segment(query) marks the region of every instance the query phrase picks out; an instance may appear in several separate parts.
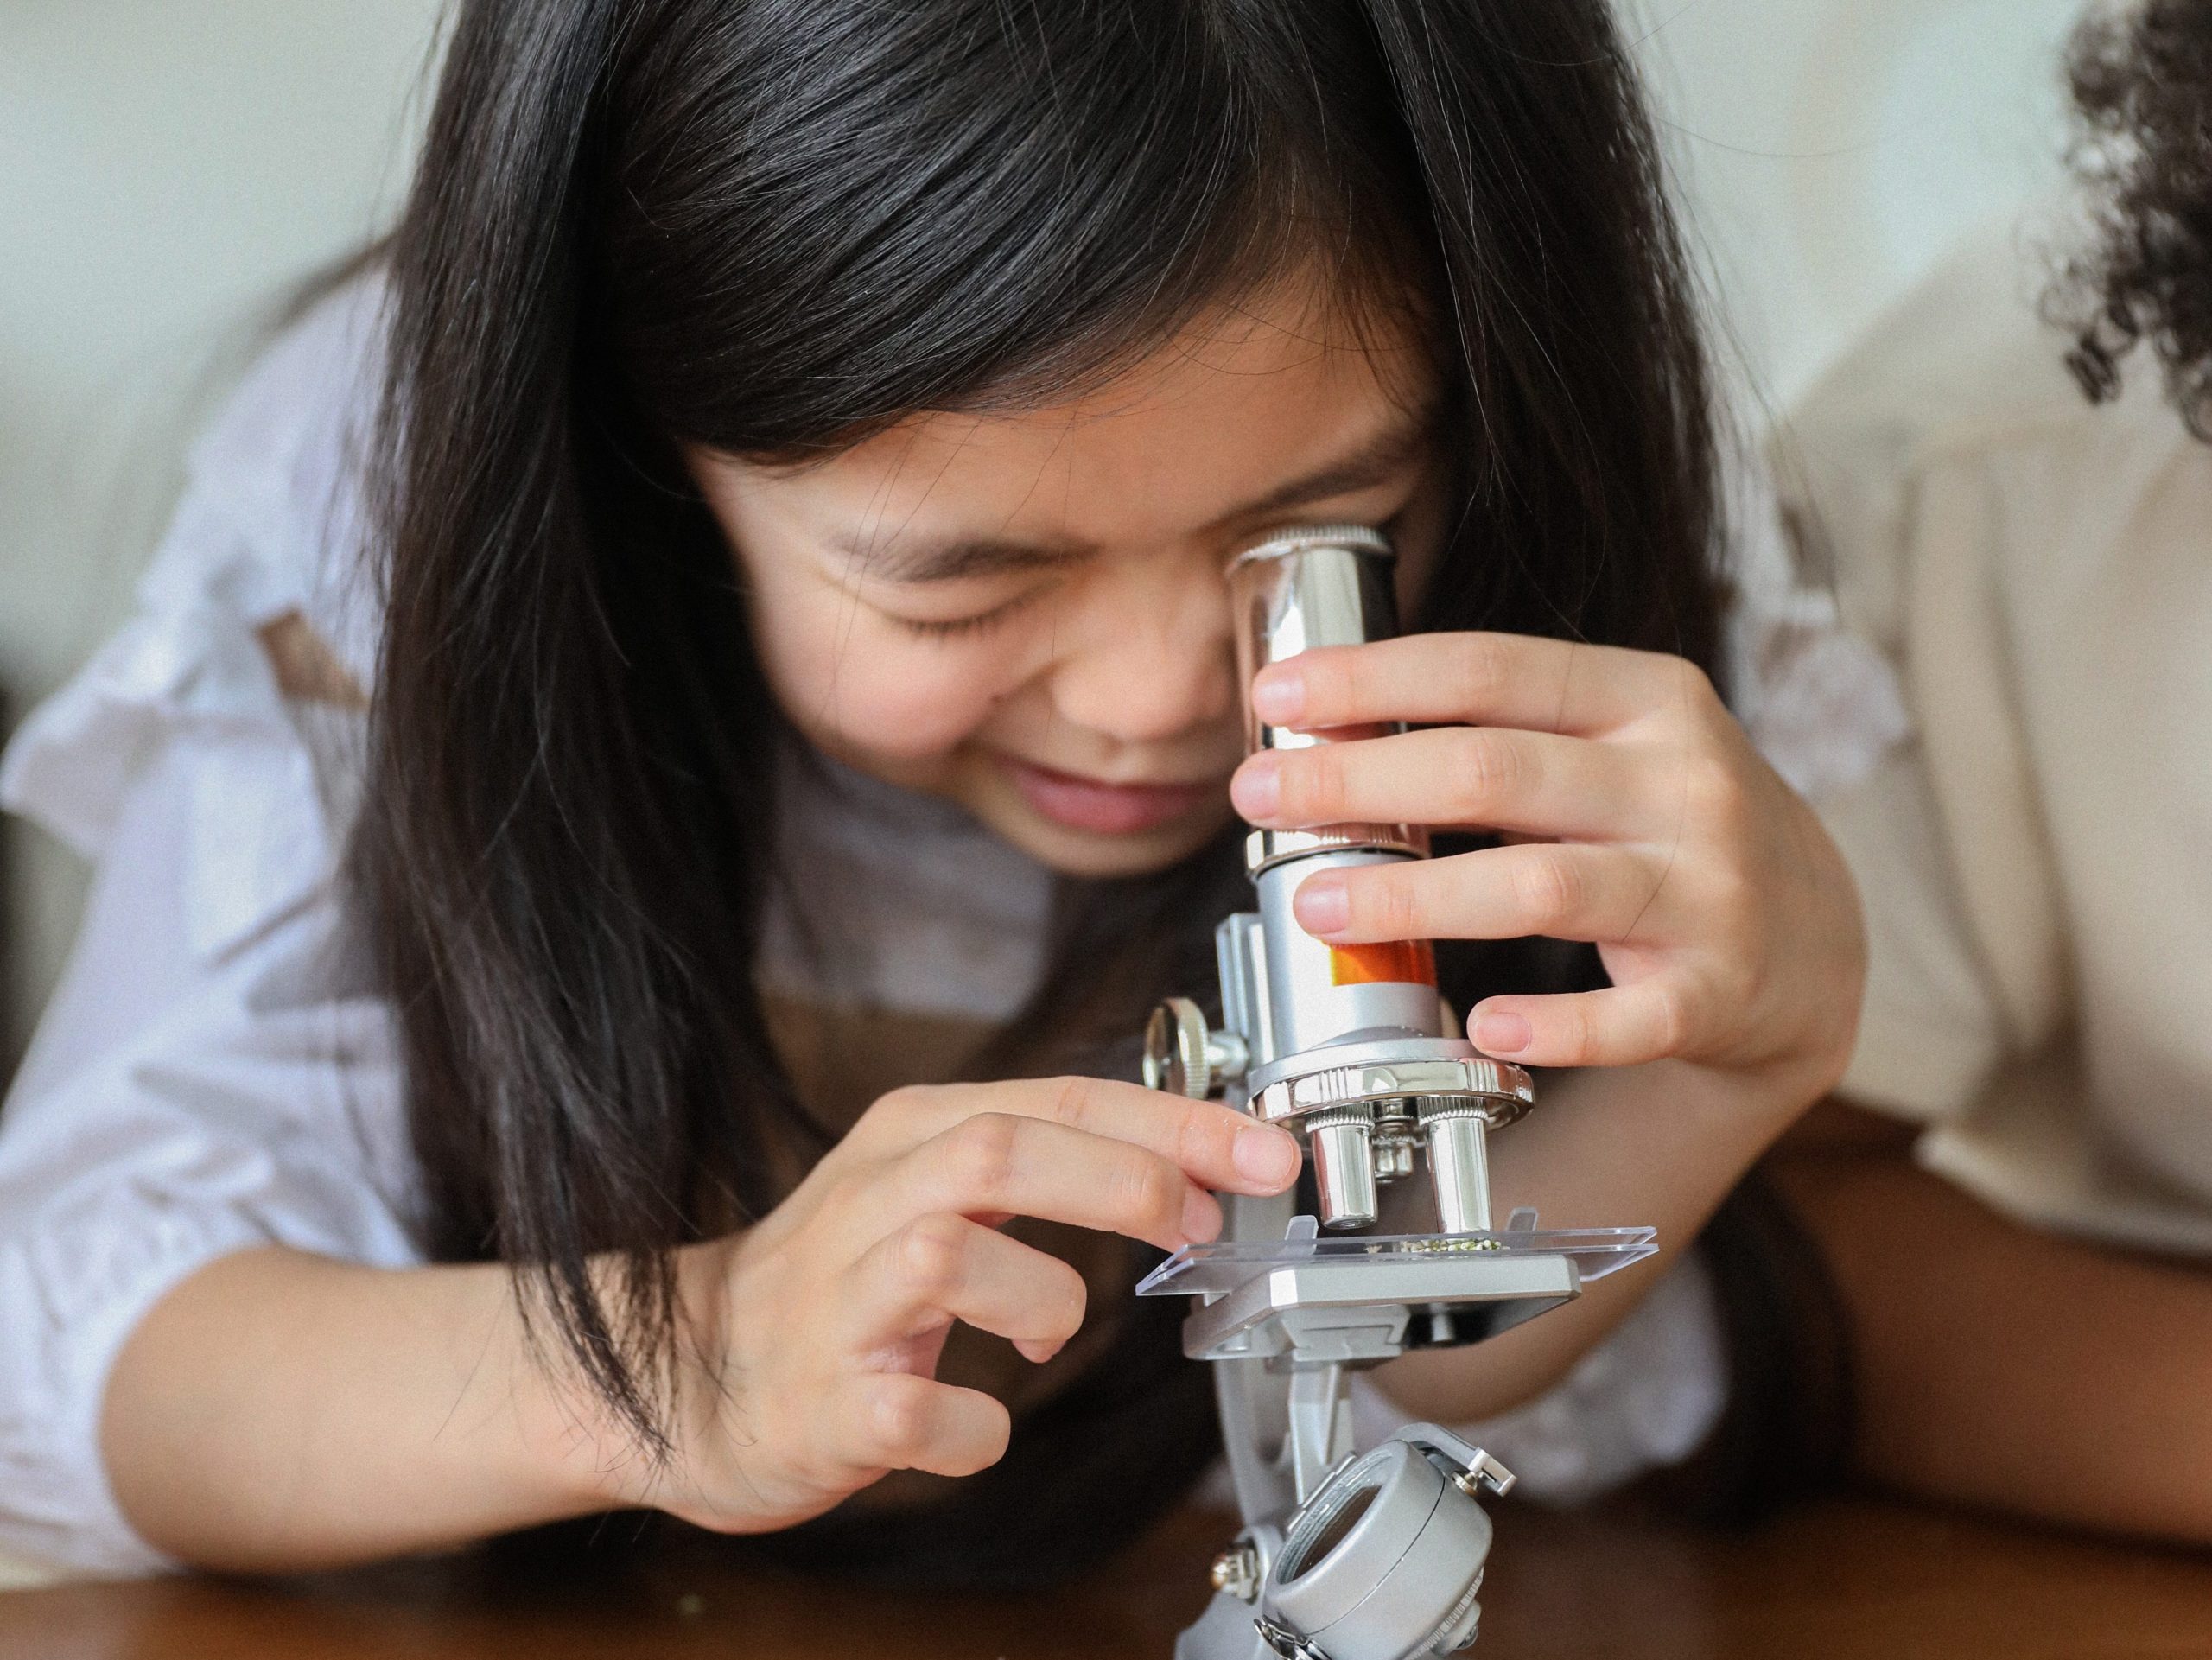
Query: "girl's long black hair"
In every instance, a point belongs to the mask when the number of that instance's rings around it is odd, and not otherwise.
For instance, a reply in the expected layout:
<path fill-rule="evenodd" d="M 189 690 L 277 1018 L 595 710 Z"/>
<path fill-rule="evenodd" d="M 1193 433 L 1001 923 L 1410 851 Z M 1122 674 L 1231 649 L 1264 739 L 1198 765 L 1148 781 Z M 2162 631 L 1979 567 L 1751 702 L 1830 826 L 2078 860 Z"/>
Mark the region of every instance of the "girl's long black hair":
<path fill-rule="evenodd" d="M 677 1339 L 666 1250 L 761 1213 L 821 1144 L 772 1052 L 751 973 L 775 861 L 770 807 L 783 723 L 760 674 L 731 556 L 678 461 L 679 444 L 773 458 L 825 453 L 916 411 L 1055 401 L 1160 345 L 1205 306 L 1312 269 L 1367 312 L 1421 330 L 1451 396 L 1459 511 L 1418 626 L 1508 629 L 1678 652 L 1711 666 L 1718 606 L 1713 441 L 1694 309 L 1644 113 L 1602 0 L 467 0 L 458 12 L 416 187 L 388 251 L 393 331 L 381 464 L 387 616 L 352 879 L 397 1012 L 432 1252 L 516 1264 L 550 1346 L 654 1446 Z M 1211 984 L 1209 931 L 1243 886 L 1231 837 L 1145 881 L 1068 885 L 1057 959 L 1022 1028 L 1085 1037 L 1135 1027 L 1153 996 Z M 1488 989 L 1588 982 L 1594 958 L 1538 943 L 1445 952 L 1446 989 L 1463 1008 Z"/>

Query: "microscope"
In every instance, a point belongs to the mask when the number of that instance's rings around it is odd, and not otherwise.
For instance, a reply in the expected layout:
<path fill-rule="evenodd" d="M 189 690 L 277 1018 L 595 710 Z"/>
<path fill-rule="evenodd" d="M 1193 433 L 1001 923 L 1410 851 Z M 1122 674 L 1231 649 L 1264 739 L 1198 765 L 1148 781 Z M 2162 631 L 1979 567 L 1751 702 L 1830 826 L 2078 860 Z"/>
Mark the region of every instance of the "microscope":
<path fill-rule="evenodd" d="M 1515 1479 L 1497 1459 L 1441 1426 L 1411 1424 L 1363 1454 L 1352 1447 L 1349 1376 L 1417 1348 L 1475 1344 L 1578 1296 L 1582 1285 L 1654 1253 L 1652 1228 L 1539 1230 L 1535 1210 L 1516 1210 L 1500 1230 L 1492 1220 L 1486 1137 L 1522 1116 L 1535 1099 L 1527 1072 L 1476 1051 L 1441 1000 L 1427 942 L 1332 947 L 1304 931 L 1292 914 L 1293 893 L 1313 872 L 1428 856 L 1426 833 L 1413 826 L 1360 824 L 1250 833 L 1245 850 L 1259 909 L 1227 918 L 1215 935 L 1222 1018 L 1217 1029 L 1193 1001 L 1174 997 L 1154 1010 L 1145 1037 L 1144 1079 L 1150 1087 L 1228 1103 L 1293 1130 L 1306 1145 L 1317 1215 L 1298 1213 L 1297 1190 L 1270 1199 L 1225 1195 L 1223 1237 L 1179 1250 L 1138 1284 L 1138 1294 L 1193 1297 L 1182 1332 L 1185 1355 L 1212 1364 L 1224 1441 L 1244 1528 L 1213 1564 L 1214 1597 L 1178 1643 L 1175 1660 L 1397 1660 L 1456 1652 L 1474 1642 L 1492 1526 L 1477 1495 L 1505 1493 Z M 1293 748 L 1376 735 L 1385 728 L 1307 734 L 1265 725 L 1250 712 L 1248 690 L 1260 669 L 1309 648 L 1382 640 L 1396 633 L 1390 543 L 1366 526 L 1322 526 L 1281 531 L 1236 555 L 1228 569 L 1249 748 Z M 1424 1161 L 1434 1190 L 1437 1232 L 1377 1235 L 1381 1186 L 1409 1178 Z"/>

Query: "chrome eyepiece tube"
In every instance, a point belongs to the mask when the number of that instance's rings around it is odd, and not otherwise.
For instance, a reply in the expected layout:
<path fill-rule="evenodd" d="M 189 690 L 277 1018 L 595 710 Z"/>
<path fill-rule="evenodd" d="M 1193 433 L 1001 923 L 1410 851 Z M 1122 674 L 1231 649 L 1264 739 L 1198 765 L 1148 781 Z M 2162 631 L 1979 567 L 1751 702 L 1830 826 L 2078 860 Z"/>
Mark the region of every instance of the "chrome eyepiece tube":
<path fill-rule="evenodd" d="M 1314 648 L 1362 644 L 1394 637 L 1397 631 L 1392 572 L 1395 555 L 1387 537 L 1367 526 L 1345 525 L 1295 529 L 1279 532 L 1240 551 L 1225 571 L 1235 609 L 1238 684 L 1248 691 L 1257 673 L 1271 665 Z M 1327 741 L 1313 735 L 1264 723 L 1245 696 L 1246 750 L 1301 748 Z"/>

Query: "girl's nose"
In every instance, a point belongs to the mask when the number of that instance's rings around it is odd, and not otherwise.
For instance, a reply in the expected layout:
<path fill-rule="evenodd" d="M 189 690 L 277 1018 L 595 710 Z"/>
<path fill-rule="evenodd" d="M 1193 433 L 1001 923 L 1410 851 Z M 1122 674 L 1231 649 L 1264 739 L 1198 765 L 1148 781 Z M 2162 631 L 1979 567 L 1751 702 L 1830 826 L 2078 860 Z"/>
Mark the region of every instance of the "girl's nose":
<path fill-rule="evenodd" d="M 1185 572 L 1181 580 L 1114 596 L 1089 619 L 1078 635 L 1079 646 L 1061 658 L 1052 686 L 1058 713 L 1070 722 L 1127 743 L 1157 742 L 1188 734 L 1233 714 L 1236 705 L 1228 600 L 1223 583 L 1193 582 Z"/>

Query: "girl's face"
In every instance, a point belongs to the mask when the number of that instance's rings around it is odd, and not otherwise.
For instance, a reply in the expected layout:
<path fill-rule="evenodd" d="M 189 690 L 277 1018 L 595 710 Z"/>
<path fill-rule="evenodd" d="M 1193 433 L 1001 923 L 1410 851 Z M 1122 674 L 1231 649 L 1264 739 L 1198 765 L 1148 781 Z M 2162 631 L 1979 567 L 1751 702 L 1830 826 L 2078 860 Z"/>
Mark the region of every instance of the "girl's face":
<path fill-rule="evenodd" d="M 1104 388 L 1061 405 L 1008 413 L 918 415 L 827 461 L 779 467 L 700 451 L 691 465 L 742 569 L 764 671 L 789 718 L 819 748 L 867 774 L 956 801 L 1018 848 L 1070 875 L 1120 877 L 1162 868 L 1203 846 L 1231 815 L 1225 785 L 1243 751 L 1224 565 L 1230 554 L 1274 526 L 1342 521 L 1388 527 L 1399 544 L 1402 600 L 1416 590 L 1443 537 L 1433 372 L 1413 348 L 1373 350 L 1306 287 L 1210 316 Z"/>

